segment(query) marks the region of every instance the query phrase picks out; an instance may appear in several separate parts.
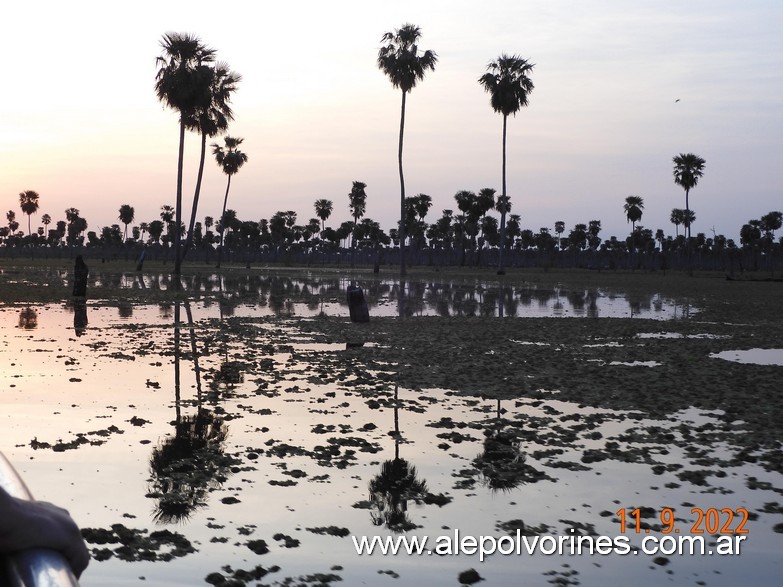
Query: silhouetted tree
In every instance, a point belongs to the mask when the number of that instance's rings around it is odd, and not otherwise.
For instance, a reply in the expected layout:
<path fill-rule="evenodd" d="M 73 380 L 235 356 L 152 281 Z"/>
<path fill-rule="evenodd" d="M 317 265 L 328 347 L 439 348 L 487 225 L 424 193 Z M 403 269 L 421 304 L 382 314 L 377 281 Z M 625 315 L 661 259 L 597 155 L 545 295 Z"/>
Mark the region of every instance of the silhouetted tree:
<path fill-rule="evenodd" d="M 625 198 L 624 211 L 627 217 L 627 221 L 632 223 L 632 233 L 637 229 L 635 225 L 637 221 L 641 220 L 644 207 L 643 197 L 632 195 Z"/>
<path fill-rule="evenodd" d="M 225 63 L 217 63 L 214 67 L 208 68 L 210 99 L 208 103 L 199 107 L 189 125 L 198 131 L 201 136 L 201 144 L 199 165 L 185 247 L 180 257 L 178 250 L 177 265 L 183 260 L 193 243 L 193 232 L 198 206 L 206 152 L 206 143 L 207 137 L 214 137 L 225 131 L 233 117 L 233 113 L 229 105 L 231 97 L 241 79 L 240 75 L 231 71 Z M 174 271 L 179 274 L 179 269 Z"/>
<path fill-rule="evenodd" d="M 28 216 L 28 236 L 31 236 L 31 215 L 37 212 L 39 205 L 39 194 L 32 190 L 25 190 L 19 194 L 20 209 Z"/>
<path fill-rule="evenodd" d="M 528 97 L 534 87 L 529 75 L 535 66 L 519 56 L 502 54 L 498 59 L 489 63 L 488 72 L 479 78 L 479 82 L 491 96 L 491 103 L 493 110 L 503 115 L 502 154 L 502 193 L 500 197 L 505 206 L 508 196 L 506 186 L 506 151 L 507 119 L 508 115 L 515 114 L 520 108 L 528 105 Z M 498 266 L 498 272 L 503 273 L 503 253 L 505 234 L 505 212 L 501 212 L 500 241 L 500 248 Z"/>
<path fill-rule="evenodd" d="M 212 99 L 211 90 L 211 77 L 209 64 L 214 61 L 215 51 L 203 45 L 199 38 L 193 35 L 180 33 L 165 33 L 161 41 L 162 55 L 157 58 L 157 62 L 160 67 L 156 76 L 155 91 L 159 100 L 179 113 L 180 119 L 180 128 L 175 211 L 177 227 L 181 225 L 182 205 L 182 192 L 185 130 L 188 126 L 192 126 L 197 112 L 208 108 Z M 180 246 L 180 233 L 178 229 L 174 236 L 174 246 L 178 257 Z M 179 273 L 180 267 L 175 263 L 175 274 Z"/>
<path fill-rule="evenodd" d="M 316 216 L 320 219 L 321 223 L 321 232 L 323 232 L 325 228 L 325 222 L 330 216 L 332 212 L 333 206 L 333 201 L 326 199 L 317 199 L 314 205 Z"/>
<path fill-rule="evenodd" d="M 227 203 L 232 177 L 244 164 L 248 159 L 247 155 L 238 149 L 244 139 L 227 136 L 224 139 L 226 149 L 217 144 L 213 144 L 213 154 L 217 162 L 227 176 L 227 185 L 221 215 L 221 219 L 225 217 Z M 219 268 L 221 264 L 225 223 L 223 222 L 224 228 L 221 232 L 220 247 L 218 253 L 218 258 L 217 267 Z"/>
<path fill-rule="evenodd" d="M 364 189 L 368 186 L 363 182 L 359 181 L 353 181 L 352 188 L 348 195 L 349 199 L 349 209 L 354 220 L 354 231 L 352 239 L 352 250 L 355 246 L 356 235 L 355 233 L 358 220 L 364 216 L 366 209 L 366 203 L 367 195 Z"/>
<path fill-rule="evenodd" d="M 401 28 L 383 35 L 381 42 L 386 44 L 381 47 L 378 54 L 377 65 L 389 78 L 393 86 L 401 90 L 402 96 L 399 139 L 398 146 L 398 163 L 400 182 L 400 272 L 401 276 L 405 275 L 405 258 L 404 253 L 405 231 L 405 187 L 403 171 L 403 144 L 406 98 L 407 93 L 411 91 L 418 81 L 423 80 L 426 70 L 433 70 L 437 61 L 437 56 L 435 52 L 427 50 L 419 54 L 418 43 L 421 36 L 421 31 L 419 27 L 411 24 L 405 24 Z"/>
<path fill-rule="evenodd" d="M 124 236 L 124 240 L 128 241 L 127 240 L 128 225 L 135 220 L 135 211 L 133 207 L 127 204 L 123 204 L 119 209 L 119 215 L 118 219 L 125 225 Z"/>
<path fill-rule="evenodd" d="M 706 163 L 704 159 L 692 153 L 683 154 L 681 153 L 673 158 L 674 167 L 673 172 L 674 178 L 674 182 L 685 190 L 686 200 L 686 212 L 690 210 L 689 205 L 689 191 L 698 184 L 699 179 L 703 176 L 704 168 Z M 690 227 L 690 223 L 686 223 L 688 240 L 691 236 Z"/>

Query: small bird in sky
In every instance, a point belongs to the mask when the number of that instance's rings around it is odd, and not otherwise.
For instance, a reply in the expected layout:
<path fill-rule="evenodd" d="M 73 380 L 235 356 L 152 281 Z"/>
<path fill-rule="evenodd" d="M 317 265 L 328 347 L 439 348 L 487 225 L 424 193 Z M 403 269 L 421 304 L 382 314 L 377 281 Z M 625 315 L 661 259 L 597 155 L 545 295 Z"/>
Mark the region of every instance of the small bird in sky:
<path fill-rule="evenodd" d="M 679 97 L 678 99 L 675 100 L 675 103 L 681 102 L 680 101 Z"/>

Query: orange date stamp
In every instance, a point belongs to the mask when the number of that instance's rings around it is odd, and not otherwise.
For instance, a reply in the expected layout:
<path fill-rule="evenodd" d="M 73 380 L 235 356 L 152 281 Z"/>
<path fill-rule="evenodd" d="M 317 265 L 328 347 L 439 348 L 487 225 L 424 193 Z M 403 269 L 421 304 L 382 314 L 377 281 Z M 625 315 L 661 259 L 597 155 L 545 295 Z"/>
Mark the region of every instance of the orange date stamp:
<path fill-rule="evenodd" d="M 746 508 L 740 507 L 735 509 L 727 508 L 709 508 L 705 509 L 694 507 L 689 511 L 695 516 L 695 520 L 689 525 L 682 520 L 676 518 L 674 508 L 664 507 L 653 515 L 650 515 L 649 508 L 637 508 L 628 512 L 624 509 L 620 509 L 616 513 L 619 519 L 623 534 L 627 530 L 631 530 L 638 534 L 658 531 L 663 534 L 678 534 L 682 532 L 693 534 L 749 534 L 745 527 L 749 519 L 749 513 Z M 649 523 L 643 521 L 643 518 L 657 517 L 656 527 L 651 527 Z"/>

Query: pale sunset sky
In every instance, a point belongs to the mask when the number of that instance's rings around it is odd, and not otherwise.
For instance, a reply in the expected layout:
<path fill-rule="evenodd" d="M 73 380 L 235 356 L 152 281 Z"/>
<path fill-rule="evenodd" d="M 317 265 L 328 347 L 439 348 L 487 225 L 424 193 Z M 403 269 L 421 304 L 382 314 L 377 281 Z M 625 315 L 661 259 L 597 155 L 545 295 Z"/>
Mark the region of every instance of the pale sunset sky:
<path fill-rule="evenodd" d="M 424 33 L 419 47 L 436 51 L 439 63 L 408 96 L 404 152 L 407 194 L 429 193 L 434 203 L 426 220 L 433 222 L 444 208 L 456 209 L 454 192 L 501 186 L 501 116 L 493 111 L 478 79 L 500 53 L 515 53 L 535 63 L 530 105 L 508 121 L 508 193 L 525 229 L 602 220 L 604 238 L 630 232 L 622 207 L 627 195 L 640 195 L 646 203 L 641 225 L 673 234 L 670 209 L 685 207 L 684 191 L 672 181 L 672 156 L 690 151 L 706 159 L 706 173 L 690 197 L 697 219 L 692 233 L 717 231 L 737 240 L 741 224 L 783 206 L 783 4 L 780 0 L 585 0 L 385 1 L 213 2 L 187 1 L 88 2 L 76 1 L 9 3 L 2 10 L 0 38 L 6 57 L 0 102 L 0 207 L 14 210 L 24 231 L 27 223 L 18 205 L 18 193 L 30 189 L 40 193 L 40 208 L 32 223 L 39 227 L 42 213 L 62 221 L 66 207 L 78 208 L 92 231 L 116 222 L 121 204 L 135 207 L 136 223 L 158 219 L 161 204 L 175 204 L 178 116 L 158 103 L 153 88 L 162 33 L 193 32 L 244 78 L 233 100 L 235 119 L 228 133 L 242 138 L 249 161 L 233 179 L 229 205 L 244 220 L 258 220 L 280 210 L 295 210 L 302 225 L 314 215 L 314 199 L 333 199 L 332 227 L 348 219 L 348 195 L 353 179 L 367 182 L 367 214 L 389 230 L 399 217 L 399 195 L 396 154 L 401 96 L 375 64 L 382 34 L 410 21 Z M 219 216 L 226 180 L 209 153 L 198 219 Z M 184 209 L 189 213 L 198 159 L 198 136 L 190 133 L 186 147 Z"/>

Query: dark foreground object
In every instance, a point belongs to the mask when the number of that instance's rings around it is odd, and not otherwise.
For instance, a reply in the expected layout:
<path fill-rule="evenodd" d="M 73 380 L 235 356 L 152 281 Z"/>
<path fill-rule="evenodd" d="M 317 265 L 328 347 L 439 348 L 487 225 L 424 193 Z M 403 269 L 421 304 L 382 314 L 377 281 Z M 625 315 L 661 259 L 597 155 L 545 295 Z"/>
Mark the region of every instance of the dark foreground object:
<path fill-rule="evenodd" d="M 87 279 L 89 274 L 89 270 L 81 255 L 77 255 L 75 262 L 73 296 L 86 297 Z"/>
<path fill-rule="evenodd" d="M 359 323 L 369 322 L 369 311 L 367 303 L 364 297 L 363 290 L 359 287 L 351 284 L 347 289 L 347 299 L 349 307 L 350 317 L 352 322 L 361 322 Z"/>

